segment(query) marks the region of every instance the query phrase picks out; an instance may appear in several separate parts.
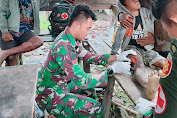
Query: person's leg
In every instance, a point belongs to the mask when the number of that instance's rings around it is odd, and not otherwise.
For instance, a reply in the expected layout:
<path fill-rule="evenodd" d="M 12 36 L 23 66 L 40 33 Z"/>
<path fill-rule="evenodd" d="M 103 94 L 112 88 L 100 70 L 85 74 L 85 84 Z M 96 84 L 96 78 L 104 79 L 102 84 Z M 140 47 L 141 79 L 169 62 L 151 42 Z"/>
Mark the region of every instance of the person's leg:
<path fill-rule="evenodd" d="M 145 72 L 145 68 L 142 57 L 138 54 L 136 55 L 131 55 L 130 58 L 136 58 L 134 59 L 138 62 L 136 63 L 132 63 L 133 68 L 134 70 L 134 74 L 135 78 L 140 85 L 146 90 L 148 81 L 147 76 Z"/>
<path fill-rule="evenodd" d="M 146 91 L 147 98 L 150 100 L 153 100 L 155 98 L 156 92 L 159 86 L 159 81 L 160 77 L 159 77 L 157 72 L 155 71 L 151 73 L 148 77 L 148 83 Z M 166 59 L 160 55 L 159 56 L 158 52 L 151 50 L 152 51 L 148 51 L 146 54 L 146 58 L 147 56 L 146 60 L 147 64 L 149 64 L 150 67 L 157 67 L 161 69 L 163 69 L 163 68 L 165 64 Z"/>
<path fill-rule="evenodd" d="M 0 40 L 1 48 L 0 52 L 7 50 L 11 48 L 13 48 L 17 46 L 18 44 L 16 39 L 12 41 L 6 42 L 2 40 L 2 35 L 0 35 Z M 6 58 L 5 57 L 6 64 L 5 62 L 5 66 L 10 66 L 17 65 L 17 60 L 16 62 L 17 56 L 16 54 L 12 55 L 11 55 Z M 0 57 L 1 59 L 1 55 Z"/>
<path fill-rule="evenodd" d="M 19 55 L 14 54 L 16 55 L 12 55 L 8 56 L 5 60 L 6 62 L 5 66 L 13 66 L 18 64 L 17 59 L 19 58 L 17 56 Z"/>
<path fill-rule="evenodd" d="M 66 93 L 62 99 L 61 96 L 57 96 L 57 95 L 55 92 L 52 97 L 52 98 L 50 97 L 52 96 L 48 97 L 46 95 L 46 99 L 45 97 L 40 95 L 40 94 L 36 97 L 36 101 L 41 109 L 42 110 L 44 111 L 45 110 L 51 115 L 49 116 L 54 116 L 57 118 L 73 117 L 84 118 L 92 117 L 96 118 L 100 118 L 102 115 L 102 109 L 101 104 L 97 101 L 91 98 L 85 96 L 77 95 L 79 94 Z M 46 105 L 43 104 L 47 103 L 46 104 Z M 51 99 L 47 99 L 50 98 L 51 98 Z M 42 101 L 41 99 L 42 97 Z"/>
<path fill-rule="evenodd" d="M 20 40 L 21 45 L 18 46 L 7 50 L 1 50 L 0 53 L 0 66 L 4 60 L 9 56 L 15 54 L 23 53 L 31 51 L 41 46 L 42 44 L 43 46 L 43 40 L 39 37 L 34 35 L 34 33 L 33 35 L 31 31 L 27 31 L 29 32 L 25 32 L 21 37 Z M 26 42 L 23 42 L 21 41 L 25 41 L 26 39 Z"/>

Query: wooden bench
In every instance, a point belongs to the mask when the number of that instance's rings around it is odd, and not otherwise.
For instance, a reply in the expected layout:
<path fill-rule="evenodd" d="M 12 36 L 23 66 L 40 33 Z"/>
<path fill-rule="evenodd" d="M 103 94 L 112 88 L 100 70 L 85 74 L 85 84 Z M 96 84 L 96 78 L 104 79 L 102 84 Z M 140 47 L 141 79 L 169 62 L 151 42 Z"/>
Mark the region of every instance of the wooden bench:
<path fill-rule="evenodd" d="M 0 118 L 24 118 L 36 118 L 32 115 L 34 115 L 34 106 L 36 90 L 36 86 L 38 71 L 39 65 L 35 64 L 32 65 L 15 66 L 7 67 L 1 67 L 0 70 Z"/>

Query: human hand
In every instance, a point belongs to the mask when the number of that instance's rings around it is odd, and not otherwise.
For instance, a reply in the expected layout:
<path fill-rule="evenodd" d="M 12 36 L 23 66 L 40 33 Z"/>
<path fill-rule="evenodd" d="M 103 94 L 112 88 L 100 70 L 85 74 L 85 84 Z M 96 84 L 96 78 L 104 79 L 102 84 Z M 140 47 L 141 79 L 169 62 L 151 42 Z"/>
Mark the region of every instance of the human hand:
<path fill-rule="evenodd" d="M 155 107 L 156 103 L 154 102 L 152 102 L 140 97 L 135 103 L 136 103 L 136 107 L 135 107 L 137 112 L 143 115 L 150 111 L 152 108 L 153 107 Z"/>
<path fill-rule="evenodd" d="M 131 14 L 125 13 L 120 13 L 118 17 L 119 17 L 119 21 L 121 25 L 127 29 L 131 27 L 133 27 L 133 21 L 130 19 L 133 19 L 133 16 L 129 15 Z"/>
<path fill-rule="evenodd" d="M 118 55 L 117 56 L 117 61 L 126 61 L 131 62 L 131 58 L 130 60 L 127 56 L 130 54 L 131 55 L 137 55 L 135 51 L 131 50 L 126 50 L 128 51 L 124 51 Z"/>
<path fill-rule="evenodd" d="M 138 45 L 139 43 L 142 47 L 143 46 L 155 44 L 155 38 L 153 34 L 147 31 L 147 35 L 149 36 L 140 38 L 136 41 Z"/>
<path fill-rule="evenodd" d="M 130 62 L 117 62 L 119 61 L 115 62 L 112 66 L 111 64 L 111 67 L 114 73 L 125 73 L 125 74 L 129 72 L 130 72 L 131 65 L 130 67 Z"/>
<path fill-rule="evenodd" d="M 2 39 L 6 42 L 13 40 L 14 40 L 11 34 L 9 33 L 11 32 L 4 32 L 6 33 L 2 33 Z"/>

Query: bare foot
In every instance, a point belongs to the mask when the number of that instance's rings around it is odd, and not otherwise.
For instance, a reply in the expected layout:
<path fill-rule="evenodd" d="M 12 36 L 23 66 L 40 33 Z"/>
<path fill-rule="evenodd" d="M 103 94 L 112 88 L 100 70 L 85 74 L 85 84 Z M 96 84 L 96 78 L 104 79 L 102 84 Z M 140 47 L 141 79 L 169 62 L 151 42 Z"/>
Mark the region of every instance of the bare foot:
<path fill-rule="evenodd" d="M 159 86 L 160 75 L 159 77 L 157 71 L 153 71 L 148 77 L 148 82 L 146 94 L 148 99 L 151 100 L 153 100 L 154 99 Z"/>
<path fill-rule="evenodd" d="M 8 56 L 6 52 L 6 50 L 0 50 L 0 68 L 3 62 Z"/>

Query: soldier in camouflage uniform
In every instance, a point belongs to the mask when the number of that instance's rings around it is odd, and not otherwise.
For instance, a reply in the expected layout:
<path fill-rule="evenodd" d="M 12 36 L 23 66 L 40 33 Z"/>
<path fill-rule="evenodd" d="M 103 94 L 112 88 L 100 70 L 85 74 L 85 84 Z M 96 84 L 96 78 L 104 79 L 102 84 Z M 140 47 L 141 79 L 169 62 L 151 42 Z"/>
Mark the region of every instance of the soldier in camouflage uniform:
<path fill-rule="evenodd" d="M 39 73 L 37 85 L 37 94 L 36 101 L 41 109 L 41 110 L 46 111 L 50 114 L 52 114 L 56 117 L 62 117 L 60 118 L 67 117 L 92 117 L 96 118 L 101 117 L 102 113 L 101 106 L 99 102 L 93 99 L 83 95 L 80 95 L 83 91 L 90 90 L 96 87 L 102 87 L 107 85 L 108 79 L 108 73 L 110 76 L 114 73 L 121 73 L 122 70 L 126 71 L 130 71 L 130 62 L 117 62 L 108 69 L 104 70 L 100 72 L 86 74 L 83 70 L 78 64 L 77 58 L 79 57 L 83 60 L 87 61 L 88 63 L 92 63 L 96 64 L 105 65 L 110 62 L 117 60 L 121 61 L 126 60 L 126 56 L 131 53 L 132 54 L 136 54 L 133 52 L 123 53 L 121 57 L 119 54 L 119 56 L 107 54 L 104 55 L 92 54 L 83 48 L 77 40 L 83 41 L 89 32 L 92 24 L 92 20 L 96 20 L 95 14 L 92 11 L 88 6 L 84 4 L 79 4 L 81 5 L 76 6 L 70 18 L 69 26 L 57 37 L 54 43 L 51 48 L 47 59 L 43 67 Z M 123 69 L 115 69 L 116 65 L 118 67 L 122 67 Z M 120 58 L 124 57 L 124 59 Z"/>

